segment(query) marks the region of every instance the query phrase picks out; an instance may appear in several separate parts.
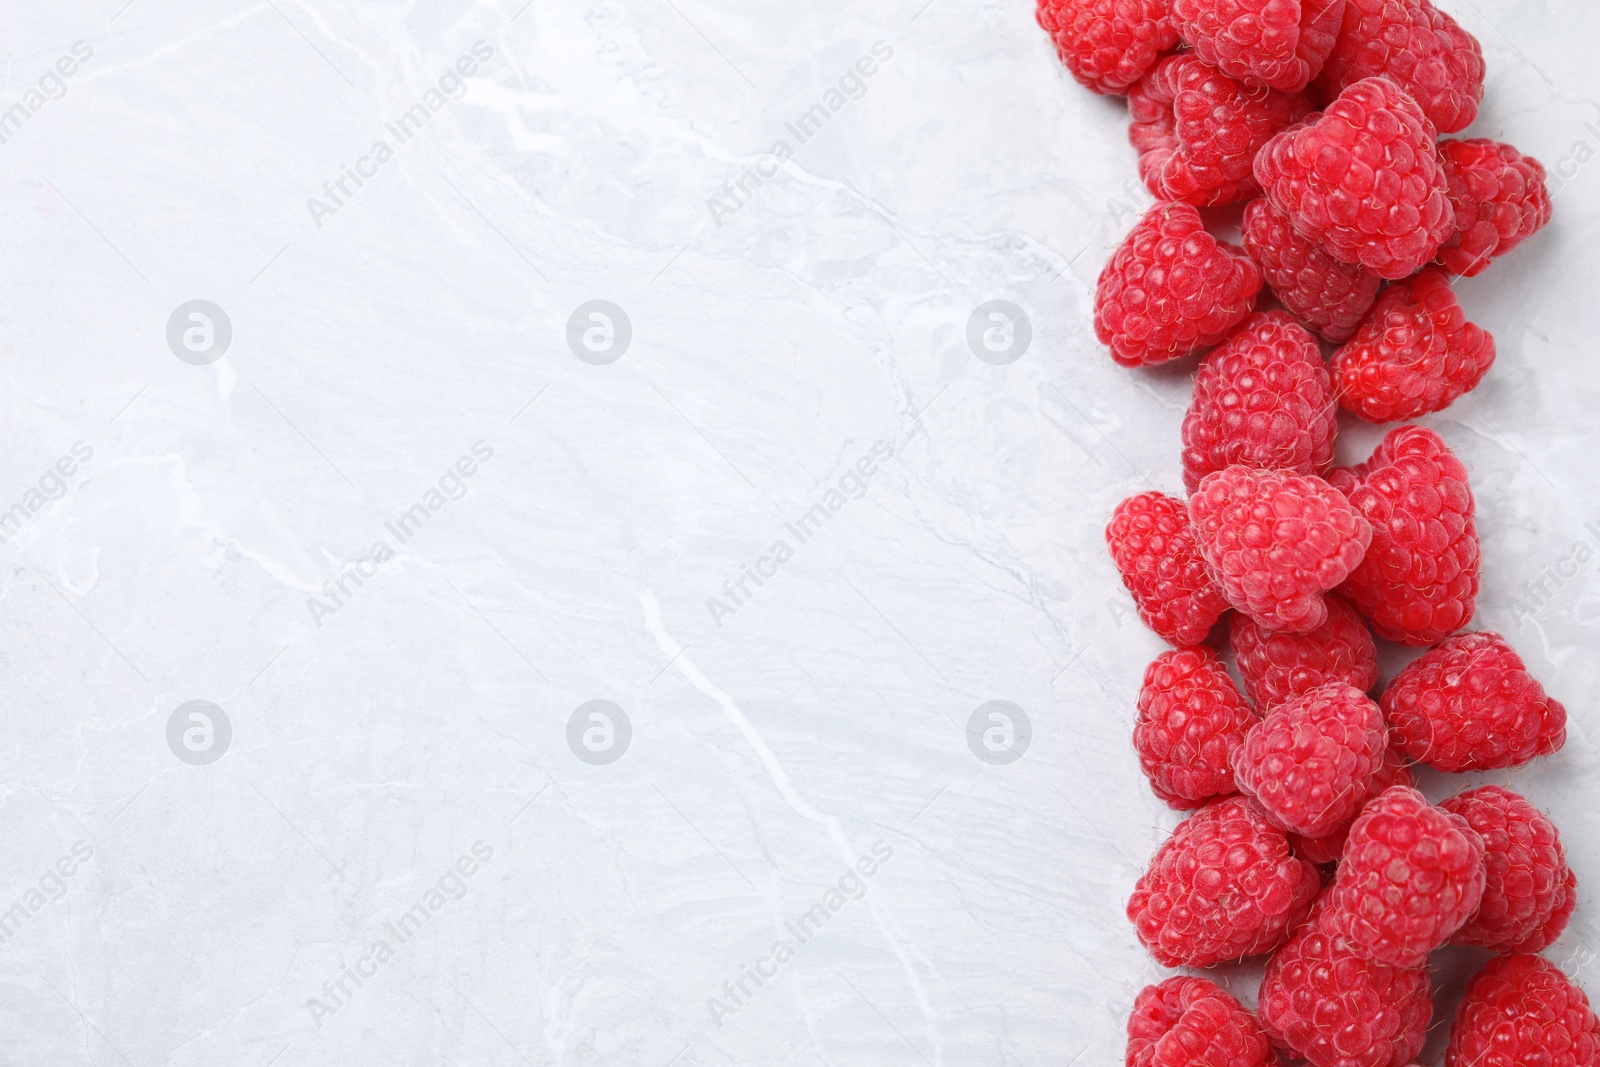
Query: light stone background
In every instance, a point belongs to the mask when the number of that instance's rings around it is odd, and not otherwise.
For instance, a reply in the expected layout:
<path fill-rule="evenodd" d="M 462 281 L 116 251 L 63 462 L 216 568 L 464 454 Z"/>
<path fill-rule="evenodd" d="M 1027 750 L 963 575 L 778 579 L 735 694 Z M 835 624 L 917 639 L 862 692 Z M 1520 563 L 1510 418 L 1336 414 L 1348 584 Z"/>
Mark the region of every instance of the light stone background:
<path fill-rule="evenodd" d="M 1089 333 L 1091 285 L 1140 204 L 1122 107 L 1069 83 L 1024 0 L 777 4 L 724 0 L 499 0 L 492 2 L 13 0 L 0 13 L 4 109 L 22 101 L 81 40 L 93 55 L 1 143 L 0 510 L 23 506 L 0 548 L 0 909 L 21 907 L 0 950 L 0 1062 L 32 1065 L 1019 1064 L 1119 1063 L 1129 1002 L 1159 976 L 1120 912 L 1139 869 L 1176 821 L 1144 788 L 1128 740 L 1138 678 L 1161 644 L 1130 618 L 1100 536 L 1106 514 L 1131 491 L 1179 488 L 1178 439 L 1189 368 L 1135 374 L 1113 366 Z M 1430 420 L 1472 468 L 1488 567 L 1478 623 L 1505 631 L 1573 715 L 1572 742 L 1545 764 L 1504 775 L 1561 823 L 1584 887 L 1598 886 L 1597 562 L 1562 566 L 1578 541 L 1600 545 L 1595 371 L 1600 12 L 1578 0 L 1461 0 L 1449 4 L 1489 54 L 1488 101 L 1473 133 L 1511 140 L 1557 171 L 1556 224 L 1460 293 L 1472 316 L 1499 337 L 1500 363 L 1471 398 Z M 708 1007 L 877 842 L 893 856 L 737 1012 L 714 1020 Z M 991 699 L 1024 708 L 1034 734 L 1020 761 L 991 766 L 968 748 L 968 717 Z M 194 767 L 168 749 L 168 718 L 191 699 L 220 705 L 234 733 L 219 761 Z M 168 349 L 168 316 L 195 298 L 223 308 L 233 337 L 221 360 L 193 366 Z M 978 360 L 966 340 L 973 309 L 999 298 L 1025 309 L 1034 337 L 1015 363 Z M 574 708 L 611 700 L 631 722 L 632 744 L 610 765 L 580 762 L 565 740 Z M 624 308 L 633 336 L 620 360 L 597 366 L 568 350 L 568 318 L 596 298 Z M 403 145 L 385 130 L 481 40 L 493 56 Z M 480 442 L 493 456 L 403 545 L 386 530 Z M 786 531 L 880 443 L 891 455 L 804 545 Z M 786 131 L 880 43 L 891 55 L 805 144 Z M 1552 956 L 1600 987 L 1600 918 L 1589 898 Z M 794 551 L 735 612 L 714 620 L 706 602 L 784 539 Z M 306 205 L 382 137 L 395 151 L 334 213 Z M 384 540 L 394 552 L 331 614 L 307 605 Z M 307 1004 L 387 938 L 393 955 L 320 1014 Z M 442 881 L 451 898 L 403 945 L 387 929 Z M 93 455 L 58 487 L 46 471 L 79 444 Z M 1341 458 L 1363 459 L 1379 434 L 1353 428 Z M 737 212 L 710 208 L 751 167 Z M 476 846 L 492 856 L 465 879 L 450 873 Z M 1468 960 L 1451 956 L 1440 978 L 1446 1000 Z M 1535 606 L 1522 586 L 1562 567 Z"/>

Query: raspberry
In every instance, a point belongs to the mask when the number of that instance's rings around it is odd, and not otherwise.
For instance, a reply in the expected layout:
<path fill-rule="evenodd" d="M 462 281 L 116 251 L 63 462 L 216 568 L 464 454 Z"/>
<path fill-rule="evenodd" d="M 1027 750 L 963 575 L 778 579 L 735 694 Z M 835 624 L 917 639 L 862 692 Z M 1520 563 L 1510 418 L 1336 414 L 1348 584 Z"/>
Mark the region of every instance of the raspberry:
<path fill-rule="evenodd" d="M 1373 688 L 1378 678 L 1375 645 L 1369 630 L 1356 611 L 1343 598 L 1327 597 L 1328 617 L 1322 625 L 1307 633 L 1297 634 L 1269 631 L 1246 615 L 1234 615 L 1231 624 L 1231 643 L 1245 688 L 1261 712 L 1266 713 L 1287 700 L 1332 681 L 1342 681 L 1364 692 Z"/>
<path fill-rule="evenodd" d="M 1379 423 L 1413 418 L 1441 410 L 1478 385 L 1496 358 L 1494 338 L 1484 329 L 1468 321 L 1451 287 L 1449 274 L 1433 266 L 1385 290 L 1354 337 L 1333 356 L 1333 370 L 1341 406 L 1369 422 Z"/>
<path fill-rule="evenodd" d="M 1488 785 L 1462 793 L 1440 804 L 1441 809 L 1461 816 L 1484 840 L 1487 879 L 1479 912 L 1454 936 L 1455 943 L 1481 946 L 1505 954 L 1540 952 L 1556 941 L 1564 930 L 1576 904 L 1576 876 L 1567 863 L 1556 826 L 1524 798 L 1498 786 Z"/>
<path fill-rule="evenodd" d="M 1262 284 L 1260 271 L 1243 251 L 1206 233 L 1197 210 L 1188 204 L 1158 203 L 1143 216 L 1105 266 L 1098 280 L 1094 318 L 1097 337 L 1111 348 L 1113 359 L 1123 366 L 1154 365 L 1218 342 L 1251 311 Z"/>
<path fill-rule="evenodd" d="M 1484 90 L 1485 65 L 1478 40 L 1426 0 L 1348 0 L 1344 7 L 1341 31 L 1322 71 L 1321 81 L 1330 98 L 1365 78 L 1380 75 L 1388 77 L 1415 99 L 1432 124 L 1443 133 L 1462 131 L 1475 119 Z"/>
<path fill-rule="evenodd" d="M 1194 645 L 1204 640 L 1219 618 L 1228 611 L 1227 603 L 1200 554 L 1189 520 L 1185 503 L 1155 491 L 1132 496 L 1117 506 L 1105 532 L 1110 552 L 1143 622 L 1173 645 Z"/>
<path fill-rule="evenodd" d="M 1440 249 L 1438 262 L 1455 275 L 1474 276 L 1486 269 L 1491 259 L 1505 254 L 1550 222 L 1553 208 L 1547 187 L 1545 169 L 1535 158 L 1522 156 L 1514 147 L 1485 139 L 1442 140 L 1438 147 L 1455 216 L 1455 230 Z"/>
<path fill-rule="evenodd" d="M 1486 880 L 1483 841 L 1462 818 L 1434 807 L 1414 788 L 1395 785 L 1369 804 L 1351 828 L 1330 896 L 1327 919 L 1330 931 L 1345 941 L 1352 952 L 1371 962 L 1404 968 L 1425 966 L 1430 953 L 1454 935 L 1478 909 Z"/>
<path fill-rule="evenodd" d="M 1340 590 L 1365 614 L 1379 636 L 1406 645 L 1434 644 L 1472 620 L 1479 586 L 1481 548 L 1474 520 L 1474 503 L 1465 468 L 1433 430 L 1409 425 L 1389 432 L 1366 463 L 1352 469 L 1337 469 L 1328 476 L 1372 526 L 1374 535 L 1366 556 Z"/>
<path fill-rule="evenodd" d="M 1257 720 L 1215 653 L 1203 646 L 1163 652 L 1147 669 L 1139 696 L 1133 746 L 1156 795 L 1172 807 L 1181 810 L 1201 807 L 1209 798 L 1237 793 L 1231 765 L 1233 754 Z"/>
<path fill-rule="evenodd" d="M 1235 465 L 1206 477 L 1189 503 L 1190 516 L 1201 551 L 1229 602 L 1269 629 L 1306 633 L 1322 625 L 1329 613 L 1322 593 L 1338 585 L 1360 562 L 1373 534 L 1369 523 L 1323 479 L 1280 471 L 1262 471 Z"/>
<path fill-rule="evenodd" d="M 1193 399 L 1182 425 L 1184 482 L 1192 493 L 1206 475 L 1234 464 L 1309 474 L 1325 471 L 1332 463 L 1337 414 L 1327 370 L 1315 340 L 1285 312 L 1253 313 L 1224 343 L 1205 356 L 1195 380 Z"/>
<path fill-rule="evenodd" d="M 1411 758 L 1448 772 L 1510 768 L 1558 751 L 1566 741 L 1566 711 L 1526 670 L 1521 658 L 1500 635 L 1487 631 L 1455 635 L 1415 660 L 1398 674 L 1381 696 L 1380 704 L 1392 727 L 1396 746 Z"/>
<path fill-rule="evenodd" d="M 1492 959 L 1473 980 L 1456 1014 L 1444 1063 L 1445 1067 L 1592 1067 L 1600 1057 L 1600 1023 L 1582 990 L 1552 964 L 1532 954 Z"/>
<path fill-rule="evenodd" d="M 1061 60 L 1078 82 L 1095 92 L 1110 95 L 1123 93 L 1155 64 L 1160 54 L 1176 46 L 1179 40 L 1167 12 L 1166 0 L 1039 0 L 1036 15 L 1039 25 L 1050 35 Z"/>
<path fill-rule="evenodd" d="M 1273 951 L 1304 918 L 1321 885 L 1316 867 L 1292 856 L 1284 832 L 1271 824 L 1252 801 L 1239 796 L 1214 802 L 1185 820 L 1159 850 L 1148 869 L 1138 881 L 1126 909 L 1141 941 L 1162 965 L 1202 967 Z"/>
<path fill-rule="evenodd" d="M 1272 136 L 1315 109 L 1306 95 L 1249 89 L 1188 53 L 1163 59 L 1129 94 L 1130 142 L 1140 153 L 1140 176 L 1157 200 L 1181 201 L 1199 206 L 1221 205 L 1248 199 L 1259 191 L 1251 172 L 1255 154 Z"/>
<path fill-rule="evenodd" d="M 1383 279 L 1365 268 L 1334 259 L 1317 244 L 1296 234 L 1289 220 L 1265 198 L 1257 198 L 1246 207 L 1242 225 L 1244 249 L 1257 261 L 1269 286 L 1285 307 L 1328 341 L 1339 343 L 1352 336 L 1375 300 Z"/>
<path fill-rule="evenodd" d="M 1415 778 L 1403 756 L 1391 747 L 1386 751 L 1384 760 L 1369 784 L 1368 790 L 1357 805 L 1356 818 L 1367 804 L 1395 785 L 1415 787 Z M 1311 838 L 1295 834 L 1290 835 L 1291 846 L 1297 856 L 1319 865 L 1337 863 L 1348 839 L 1349 823 L 1322 837 Z"/>
<path fill-rule="evenodd" d="M 1253 86 L 1293 92 L 1303 89 L 1319 72 L 1336 41 L 1345 0 L 1171 0 L 1171 18 L 1181 37 L 1190 44 L 1201 59 L 1233 78 Z"/>
<path fill-rule="evenodd" d="M 1431 260 L 1454 226 L 1444 173 L 1434 148 L 1435 130 L 1411 97 L 1385 78 L 1370 78 L 1352 83 L 1324 112 L 1275 136 L 1257 155 L 1253 171 L 1267 198 L 1284 214 L 1301 236 L 1317 242 L 1334 258 L 1363 266 L 1386 279 L 1403 279 Z"/>
<path fill-rule="evenodd" d="M 1257 1022 L 1232 996 L 1208 980 L 1194 977 L 1175 977 L 1147 988 L 1138 995 L 1128 1022 L 1129 1039 L 1126 1054 L 1126 1067 L 1191 1067 L 1201 1063 L 1216 1067 L 1276 1067 L 1276 1056 Z"/>
<path fill-rule="evenodd" d="M 1379 708 L 1362 691 L 1337 680 L 1300 695 L 1277 707 L 1252 729 L 1233 759 L 1239 791 L 1255 798 L 1272 821 L 1291 832 L 1309 837 L 1326 836 L 1352 821 L 1359 806 L 1366 800 L 1372 779 L 1384 761 L 1387 748 L 1386 728 Z"/>
<path fill-rule="evenodd" d="M 1404 1067 L 1422 1050 L 1433 1009 L 1427 968 L 1398 968 L 1370 962 L 1351 952 L 1329 929 L 1326 920 L 1328 893 L 1318 900 L 1311 918 L 1269 962 L 1259 992 L 1259 1020 L 1273 1042 L 1318 1067 Z"/>

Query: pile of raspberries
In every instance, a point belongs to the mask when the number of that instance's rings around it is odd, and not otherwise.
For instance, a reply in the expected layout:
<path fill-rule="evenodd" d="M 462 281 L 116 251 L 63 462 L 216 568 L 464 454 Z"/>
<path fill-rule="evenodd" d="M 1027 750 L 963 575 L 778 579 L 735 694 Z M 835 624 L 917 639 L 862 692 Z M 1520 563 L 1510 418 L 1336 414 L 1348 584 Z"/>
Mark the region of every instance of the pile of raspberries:
<path fill-rule="evenodd" d="M 1038 18 L 1073 77 L 1095 93 L 1126 94 L 1141 176 L 1155 199 L 1098 278 L 1094 329 L 1119 365 L 1152 366 L 1203 351 L 1181 436 L 1185 500 L 1153 490 L 1122 501 L 1105 531 L 1111 554 L 1145 624 L 1173 645 L 1145 671 L 1133 743 L 1155 796 L 1188 815 L 1141 876 L 1126 909 L 1140 940 L 1164 967 L 1202 969 L 1255 957 L 1266 963 L 1254 1014 L 1212 980 L 1189 973 L 1143 990 L 1129 1017 L 1128 1067 L 1254 1067 L 1288 1058 L 1323 1067 L 1407 1067 L 1421 1054 L 1433 1015 L 1429 955 L 1446 944 L 1477 946 L 1487 958 L 1454 1015 L 1445 1067 L 1590 1067 L 1600 1063 L 1600 1024 L 1581 989 L 1540 954 L 1559 938 L 1576 908 L 1576 883 L 1555 825 L 1524 797 L 1488 784 L 1434 805 L 1416 788 L 1415 765 L 1452 773 L 1519 767 L 1563 747 L 1567 716 L 1501 635 L 1472 629 L 1482 554 L 1467 469 L 1432 428 L 1406 424 L 1391 430 L 1364 464 L 1334 466 L 1338 408 L 1371 423 L 1405 422 L 1444 409 L 1478 385 L 1496 358 L 1493 337 L 1467 319 L 1451 287 L 1454 277 L 1477 275 L 1545 225 L 1552 215 L 1543 166 L 1507 145 L 1476 138 L 1438 140 L 1471 124 L 1483 96 L 1485 67 L 1479 41 L 1427 0 L 1038 0 Z M 1375 638 L 1425 650 L 1380 690 Z"/>

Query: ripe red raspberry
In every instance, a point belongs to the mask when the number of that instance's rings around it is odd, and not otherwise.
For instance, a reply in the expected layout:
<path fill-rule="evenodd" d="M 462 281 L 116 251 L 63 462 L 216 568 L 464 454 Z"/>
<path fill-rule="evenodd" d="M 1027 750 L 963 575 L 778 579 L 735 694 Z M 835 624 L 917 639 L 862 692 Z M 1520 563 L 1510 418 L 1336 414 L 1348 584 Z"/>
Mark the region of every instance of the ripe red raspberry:
<path fill-rule="evenodd" d="M 1593 1067 L 1600 1058 L 1600 1024 L 1583 991 L 1554 965 L 1535 955 L 1521 955 L 1492 959 L 1473 980 L 1456 1013 L 1443 1067 Z"/>
<path fill-rule="evenodd" d="M 1337 586 L 1361 561 L 1372 535 L 1372 528 L 1338 491 L 1318 477 L 1232 466 L 1207 476 L 1189 502 L 1190 517 L 1200 549 L 1229 602 L 1269 629 L 1306 633 L 1325 623 L 1328 610 L 1322 593 Z"/>
<path fill-rule="evenodd" d="M 1293 92 L 1301 90 L 1319 73 L 1337 38 L 1345 0 L 1171 0 L 1171 18 L 1180 35 L 1206 63 L 1249 85 Z"/>
<path fill-rule="evenodd" d="M 1184 502 L 1152 490 L 1129 498 L 1118 504 L 1107 527 L 1106 537 L 1110 552 L 1142 620 L 1156 633 L 1177 646 L 1202 643 L 1218 620 L 1228 611 L 1228 605 L 1199 552 Z"/>
<path fill-rule="evenodd" d="M 1111 95 L 1123 93 L 1155 64 L 1160 54 L 1178 45 L 1178 37 L 1168 15 L 1166 0 L 1039 0 L 1036 15 L 1039 25 L 1049 34 L 1063 63 L 1079 83 L 1098 93 Z"/>
<path fill-rule="evenodd" d="M 1526 670 L 1522 660 L 1501 635 L 1484 631 L 1458 634 L 1414 660 L 1388 685 L 1379 702 L 1392 727 L 1395 743 L 1408 757 L 1447 772 L 1514 767 L 1558 751 L 1566 741 L 1566 711 Z"/>
<path fill-rule="evenodd" d="M 1244 248 L 1258 263 L 1270 288 L 1287 309 L 1330 342 L 1339 343 L 1352 336 L 1375 300 L 1384 279 L 1359 265 L 1342 262 L 1328 254 L 1319 244 L 1297 235 L 1288 218 L 1263 197 L 1252 201 L 1245 210 L 1242 227 Z"/>
<path fill-rule="evenodd" d="M 1319 865 L 1337 863 L 1343 852 L 1353 820 L 1325 836 L 1313 838 L 1295 834 L 1290 835 L 1291 846 L 1298 857 Z M 1367 793 L 1358 804 L 1356 818 L 1365 809 L 1366 805 L 1397 784 L 1415 788 L 1415 778 L 1403 756 L 1396 750 L 1391 748 L 1386 751 L 1383 763 L 1371 780 Z"/>
<path fill-rule="evenodd" d="M 1474 503 L 1465 468 L 1433 430 L 1409 425 L 1389 432 L 1365 464 L 1333 471 L 1329 477 L 1373 527 L 1373 538 L 1365 557 L 1340 590 L 1364 613 L 1379 636 L 1407 645 L 1434 644 L 1472 620 L 1478 592 L 1481 548 L 1474 520 Z"/>
<path fill-rule="evenodd" d="M 1426 0 L 1347 0 L 1337 41 L 1328 57 L 1320 78 L 1330 98 L 1363 79 L 1379 75 L 1392 79 L 1416 100 L 1438 131 L 1449 134 L 1463 129 L 1475 119 L 1484 91 L 1485 65 L 1478 40 Z"/>
<path fill-rule="evenodd" d="M 1344 940 L 1353 953 L 1368 961 L 1403 968 L 1425 966 L 1430 953 L 1456 933 L 1478 908 L 1486 881 L 1483 841 L 1459 816 L 1440 811 L 1413 788 L 1394 786 L 1369 804 L 1351 828 L 1330 896 L 1327 919 L 1330 931 Z"/>
<path fill-rule="evenodd" d="M 1325 836 L 1350 823 L 1367 798 L 1372 780 L 1386 758 L 1387 732 L 1379 707 L 1360 690 L 1337 680 L 1288 700 L 1253 727 L 1234 757 L 1235 778 L 1240 791 L 1255 798 L 1271 820 L 1288 831 L 1309 837 Z"/>
<path fill-rule="evenodd" d="M 1129 92 L 1130 142 L 1140 154 L 1140 176 L 1157 200 L 1181 201 L 1199 206 L 1221 205 L 1248 199 L 1260 191 L 1251 173 L 1254 156 L 1270 138 L 1315 109 L 1306 95 L 1248 88 L 1188 53 L 1162 59 L 1150 74 Z"/>
<path fill-rule="evenodd" d="M 1147 668 L 1139 697 L 1133 742 L 1143 770 L 1157 796 L 1176 810 L 1199 808 L 1211 798 L 1236 794 L 1231 758 L 1258 719 L 1240 693 L 1215 652 L 1203 646 L 1164 652 Z"/>
<path fill-rule="evenodd" d="M 1499 786 L 1488 785 L 1462 793 L 1440 804 L 1441 809 L 1461 816 L 1485 840 L 1486 891 L 1476 915 L 1455 935 L 1454 943 L 1483 946 L 1503 954 L 1540 952 L 1560 938 L 1576 905 L 1576 876 L 1568 865 L 1556 826 L 1526 799 Z"/>
<path fill-rule="evenodd" d="M 1251 311 L 1263 282 L 1258 268 L 1243 251 L 1209 235 L 1193 205 L 1158 202 L 1141 219 L 1105 266 L 1098 280 L 1095 309 L 1096 336 L 1111 348 L 1113 359 L 1123 366 L 1154 365 L 1218 342 Z"/>
<path fill-rule="evenodd" d="M 1433 1009 L 1427 968 L 1398 968 L 1370 962 L 1351 952 L 1330 930 L 1326 921 L 1328 893 L 1319 898 L 1311 918 L 1269 962 L 1259 992 L 1259 1020 L 1273 1042 L 1318 1067 L 1404 1067 L 1422 1050 Z"/>
<path fill-rule="evenodd" d="M 1237 614 L 1231 619 L 1231 643 L 1245 688 L 1261 713 L 1266 713 L 1289 699 L 1333 681 L 1341 681 L 1366 693 L 1377 683 L 1378 673 L 1375 644 L 1368 628 L 1354 608 L 1337 596 L 1327 596 L 1328 617 L 1322 625 L 1304 635 L 1268 630 L 1245 615 Z"/>
<path fill-rule="evenodd" d="M 1271 824 L 1249 798 L 1233 797 L 1215 802 L 1187 818 L 1164 844 L 1137 883 L 1126 910 L 1140 940 L 1163 966 L 1205 967 L 1273 951 L 1306 916 L 1321 884 L 1315 867 L 1292 856 L 1284 832 Z"/>
<path fill-rule="evenodd" d="M 1412 99 L 1391 80 L 1370 77 L 1350 85 L 1322 114 L 1275 136 L 1256 157 L 1253 171 L 1268 200 L 1289 219 L 1299 235 L 1318 242 L 1333 258 L 1363 266 L 1387 279 L 1403 279 L 1431 260 L 1454 226 L 1444 173 L 1434 148 L 1435 130 Z"/>
<path fill-rule="evenodd" d="M 1354 337 L 1334 354 L 1332 365 L 1341 407 L 1372 423 L 1409 419 L 1442 410 L 1479 384 L 1495 360 L 1495 343 L 1488 331 L 1468 321 L 1451 287 L 1451 277 L 1441 268 L 1431 267 L 1385 290 Z"/>
<path fill-rule="evenodd" d="M 1505 254 L 1550 222 L 1553 208 L 1546 184 L 1546 171 L 1536 158 L 1524 157 L 1514 147 L 1485 139 L 1443 140 L 1438 147 L 1455 216 L 1455 230 L 1440 249 L 1438 261 L 1451 273 L 1473 277 L 1486 269 L 1491 259 Z"/>
<path fill-rule="evenodd" d="M 1179 976 L 1146 988 L 1139 994 L 1129 1019 L 1125 1067 L 1192 1067 L 1201 1063 L 1217 1067 L 1276 1067 L 1276 1056 L 1256 1020 L 1229 994 L 1209 980 Z"/>
<path fill-rule="evenodd" d="M 1253 313 L 1227 340 L 1205 357 L 1196 376 L 1192 401 L 1182 426 L 1184 482 L 1192 493 L 1206 475 L 1234 464 L 1309 474 L 1325 472 L 1332 463 L 1336 430 L 1336 406 L 1327 369 L 1315 339 L 1285 312 Z"/>

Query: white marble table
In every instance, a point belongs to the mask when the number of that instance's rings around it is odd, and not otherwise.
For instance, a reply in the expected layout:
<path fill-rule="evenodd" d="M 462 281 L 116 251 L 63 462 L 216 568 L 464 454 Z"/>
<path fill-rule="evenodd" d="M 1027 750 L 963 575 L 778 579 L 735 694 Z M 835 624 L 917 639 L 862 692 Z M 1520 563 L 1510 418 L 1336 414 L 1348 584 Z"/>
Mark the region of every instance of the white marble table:
<path fill-rule="evenodd" d="M 1161 643 L 1130 618 L 1100 535 L 1117 500 L 1150 484 L 1175 491 L 1187 372 L 1115 369 L 1087 328 L 1093 277 L 1141 203 L 1121 108 L 1068 82 L 1024 0 L 780 4 L 709 0 L 479 2 L 63 0 L 7 6 L 1 110 L 0 547 L 0 1059 L 18 1064 L 1051 1065 L 1120 1063 L 1123 1016 L 1138 988 L 1160 976 L 1121 914 L 1137 871 L 1176 820 L 1143 787 L 1128 739 L 1138 677 Z M 1451 5 L 1490 56 L 1489 99 L 1473 132 L 1512 140 L 1559 171 L 1556 224 L 1460 292 L 1500 343 L 1500 363 L 1471 400 L 1429 420 L 1472 467 L 1488 564 L 1479 622 L 1507 633 L 1575 719 L 1566 752 L 1507 781 L 1554 814 L 1585 887 L 1600 886 L 1597 565 L 1551 583 L 1531 619 L 1517 601 L 1580 540 L 1600 545 L 1596 266 L 1600 83 L 1592 56 L 1600 14 L 1576 0 L 1462 0 Z M 1032 737 L 1020 761 L 986 764 L 968 747 L 968 718 L 996 699 L 1024 709 Z M 1032 339 L 1015 362 L 974 358 L 967 323 L 991 299 L 1021 307 Z M 1573 931 L 1551 952 L 1600 988 L 1600 912 L 1587 895 Z M 1352 428 L 1340 454 L 1362 459 L 1379 434 Z"/>

